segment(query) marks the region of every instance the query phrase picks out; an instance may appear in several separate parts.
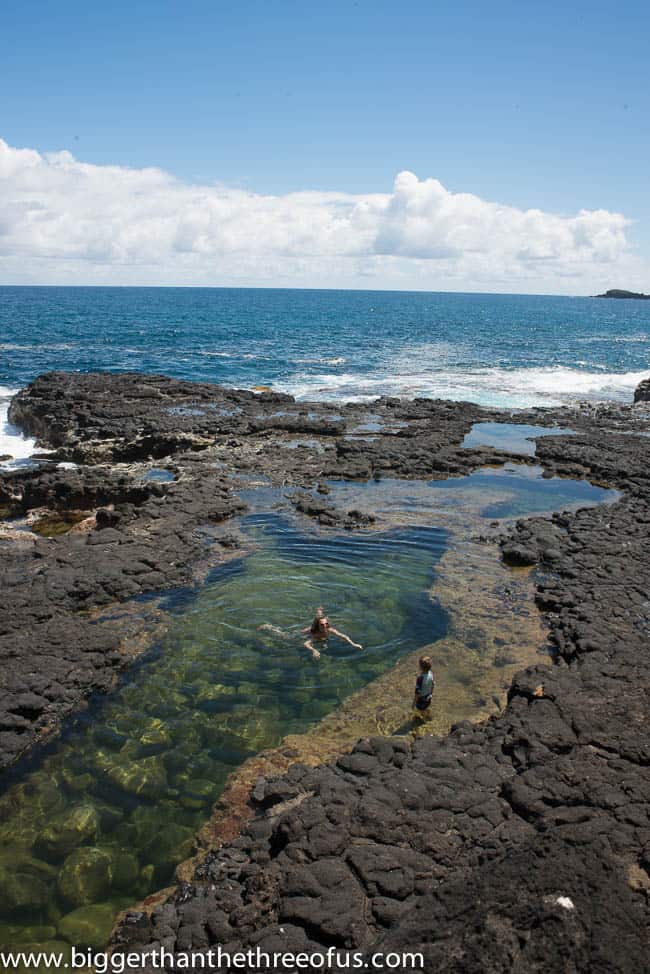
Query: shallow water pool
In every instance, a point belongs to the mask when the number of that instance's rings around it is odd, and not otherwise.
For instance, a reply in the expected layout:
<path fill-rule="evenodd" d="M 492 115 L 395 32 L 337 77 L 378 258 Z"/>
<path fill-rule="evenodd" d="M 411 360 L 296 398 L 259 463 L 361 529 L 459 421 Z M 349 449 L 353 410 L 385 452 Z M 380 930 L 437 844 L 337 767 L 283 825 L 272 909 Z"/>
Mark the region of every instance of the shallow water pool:
<path fill-rule="evenodd" d="M 337 506 L 348 508 L 356 507 L 365 512 L 391 517 L 403 515 L 410 521 L 410 514 L 419 521 L 426 519 L 431 523 L 444 524 L 449 517 L 452 521 L 477 518 L 489 520 L 509 519 L 613 502 L 621 496 L 617 491 L 595 486 L 587 481 L 544 476 L 543 467 L 527 464 L 508 463 L 498 467 L 483 467 L 466 476 L 426 482 L 387 478 L 365 482 L 330 482 Z"/>
<path fill-rule="evenodd" d="M 101 947 L 107 939 L 116 912 L 170 882 L 175 865 L 191 853 L 194 835 L 221 793 L 229 773 L 252 754 L 278 743 L 287 734 L 304 731 L 407 654 L 446 635 L 446 615 L 429 597 L 436 567 L 450 540 L 445 526 L 462 519 L 510 517 L 614 499 L 618 495 L 583 482 L 541 477 L 541 468 L 514 464 L 497 469 L 486 468 L 466 477 L 427 483 L 391 480 L 331 485 L 333 498 L 339 506 L 365 507 L 393 519 L 417 515 L 420 521 L 384 532 L 320 534 L 300 519 L 272 510 L 284 493 L 274 488 L 242 491 L 256 506 L 240 523 L 252 549 L 247 557 L 217 569 L 197 592 L 181 591 L 167 595 L 161 605 L 173 614 L 168 631 L 158 648 L 130 670 L 116 692 L 91 702 L 88 712 L 71 720 L 60 739 L 7 774 L 0 802 L 0 882 L 4 895 L 0 911 L 0 945 L 38 944 L 41 949 L 69 949 L 69 945 Z M 364 646 L 362 652 L 332 637 L 317 663 L 303 647 L 305 627 L 317 605 L 324 605 L 335 626 Z"/>
<path fill-rule="evenodd" d="M 175 480 L 175 476 L 172 471 L 164 468 L 154 467 L 148 470 L 143 476 L 142 480 L 164 483 L 168 483 Z"/>
<path fill-rule="evenodd" d="M 470 431 L 466 434 L 461 446 L 466 448 L 489 447 L 508 452 L 529 456 L 534 456 L 536 451 L 535 437 L 547 435 L 575 435 L 575 430 L 559 427 L 555 428 L 524 424 L 487 422 L 474 423 Z"/>
<path fill-rule="evenodd" d="M 243 527 L 256 547 L 247 558 L 218 570 L 194 597 L 179 593 L 166 601 L 176 614 L 161 647 L 134 669 L 116 693 L 95 702 L 45 755 L 25 763 L 13 776 L 20 780 L 0 797 L 0 878 L 6 895 L 0 911 L 0 944 L 61 941 L 101 946 L 117 910 L 171 881 L 175 864 L 190 854 L 194 833 L 207 817 L 231 770 L 253 753 L 278 743 L 285 734 L 304 730 L 404 655 L 444 633 L 444 613 L 428 599 L 435 563 L 445 549 L 446 533 L 438 528 L 414 528 L 373 535 L 325 537 L 304 534 L 279 514 L 257 514 L 243 520 Z M 362 652 L 332 636 L 321 648 L 321 660 L 315 663 L 303 646 L 303 629 L 318 604 L 324 604 L 337 627 L 365 646 Z M 258 630 L 261 623 L 278 627 L 276 632 Z"/>

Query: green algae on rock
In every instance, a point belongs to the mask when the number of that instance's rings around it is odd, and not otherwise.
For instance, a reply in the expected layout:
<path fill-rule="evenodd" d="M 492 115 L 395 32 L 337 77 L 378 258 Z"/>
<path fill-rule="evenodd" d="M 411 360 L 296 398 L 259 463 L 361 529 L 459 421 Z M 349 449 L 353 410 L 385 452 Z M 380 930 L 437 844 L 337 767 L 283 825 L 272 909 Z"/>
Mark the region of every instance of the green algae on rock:
<path fill-rule="evenodd" d="M 111 858 L 106 852 L 96 847 L 86 846 L 76 850 L 69 855 L 64 862 L 58 877 L 58 888 L 63 900 L 74 906 L 89 905 L 105 898 L 111 888 Z"/>
<path fill-rule="evenodd" d="M 36 852 L 49 861 L 57 861 L 69 854 L 72 850 L 97 836 L 99 828 L 99 817 L 94 806 L 90 804 L 83 804 L 71 808 L 54 817 L 43 829 L 36 839 L 35 848 Z"/>
<path fill-rule="evenodd" d="M 102 949 L 107 942 L 113 923 L 115 906 L 109 903 L 82 906 L 63 916 L 58 925 L 59 931 L 69 944 L 96 949 Z"/>

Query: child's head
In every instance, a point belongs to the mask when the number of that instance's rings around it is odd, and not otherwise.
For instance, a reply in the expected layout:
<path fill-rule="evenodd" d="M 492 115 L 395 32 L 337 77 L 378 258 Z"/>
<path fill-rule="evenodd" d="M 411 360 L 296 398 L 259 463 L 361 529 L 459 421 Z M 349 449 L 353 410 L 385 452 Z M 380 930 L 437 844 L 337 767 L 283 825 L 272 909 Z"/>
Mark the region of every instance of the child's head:
<path fill-rule="evenodd" d="M 427 656 L 422 656 L 419 660 L 419 666 L 422 672 L 426 672 L 430 671 L 432 666 L 432 662 L 431 657 Z"/>

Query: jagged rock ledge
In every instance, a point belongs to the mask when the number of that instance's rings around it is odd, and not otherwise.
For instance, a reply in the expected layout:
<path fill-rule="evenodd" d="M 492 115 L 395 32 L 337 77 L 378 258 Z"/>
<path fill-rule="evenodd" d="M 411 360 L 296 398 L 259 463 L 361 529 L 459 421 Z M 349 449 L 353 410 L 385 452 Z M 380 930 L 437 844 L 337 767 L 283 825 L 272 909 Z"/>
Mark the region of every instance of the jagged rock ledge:
<path fill-rule="evenodd" d="M 479 726 L 463 724 L 443 740 L 368 739 L 334 764 L 314 769 L 294 766 L 286 778 L 259 782 L 251 799 L 259 814 L 237 840 L 207 858 L 192 881 L 150 914 L 134 914 L 119 930 L 118 945 L 163 943 L 170 951 L 221 943 L 284 950 L 300 948 L 424 949 L 427 970 L 642 970 L 646 961 L 650 857 L 648 693 L 649 494 L 648 438 L 630 434 L 645 422 L 638 408 L 607 406 L 579 410 L 519 413 L 519 421 L 574 426 L 581 435 L 538 440 L 538 457 L 549 472 L 586 476 L 622 488 L 626 495 L 616 506 L 579 512 L 537 532 L 523 521 L 511 540 L 529 549 L 547 571 L 536 597 L 551 626 L 558 666 L 527 670 L 514 681 L 505 713 Z M 11 416 L 59 451 L 55 457 L 83 464 L 73 472 L 46 463 L 39 471 L 1 476 L 0 499 L 7 514 L 29 516 L 36 502 L 58 513 L 85 506 L 87 533 L 3 541 L 3 593 L 9 607 L 0 637 L 9 680 L 3 701 L 3 721 L 23 718 L 15 737 L 0 737 L 5 761 L 37 737 L 46 720 L 62 716 L 119 664 L 84 629 L 84 613 L 136 593 L 186 582 L 207 554 L 204 526 L 239 510 L 235 487 L 242 473 L 311 490 L 328 477 L 446 477 L 513 457 L 487 450 L 460 450 L 463 435 L 477 419 L 512 418 L 467 404 L 393 400 L 336 408 L 152 377 L 48 375 L 36 381 L 13 403 Z M 22 673 L 38 671 L 44 682 L 53 658 L 62 672 L 18 706 Z M 168 485 L 143 481 L 143 474 L 156 460 L 175 475 Z M 77 677 L 82 660 L 70 657 L 75 639 L 89 650 L 90 665 Z M 365 422 L 380 426 L 376 439 L 366 440 L 357 428 Z M 124 551 L 138 541 L 148 552 Z M 296 447 L 295 438 L 306 435 L 313 441 Z M 128 585 L 132 565 L 142 566 Z"/>

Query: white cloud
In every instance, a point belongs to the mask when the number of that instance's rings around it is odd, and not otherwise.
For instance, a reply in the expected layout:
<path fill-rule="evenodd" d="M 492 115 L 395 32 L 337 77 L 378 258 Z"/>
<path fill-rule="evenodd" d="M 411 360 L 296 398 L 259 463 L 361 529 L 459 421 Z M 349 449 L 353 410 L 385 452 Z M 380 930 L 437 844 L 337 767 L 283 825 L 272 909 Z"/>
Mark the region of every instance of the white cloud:
<path fill-rule="evenodd" d="M 491 203 L 469 193 L 451 193 L 435 179 L 420 180 L 408 171 L 397 175 L 391 194 L 353 194 L 307 191 L 271 196 L 221 186 L 185 184 L 158 168 L 137 169 L 81 163 L 67 151 L 47 154 L 13 148 L 0 139 L 0 281 L 7 283 L 62 283 L 343 286 L 566 292 L 578 293 L 608 286 L 643 286 L 644 264 L 632 251 L 625 235 L 629 222 L 623 215 L 599 209 L 566 216 Z"/>

